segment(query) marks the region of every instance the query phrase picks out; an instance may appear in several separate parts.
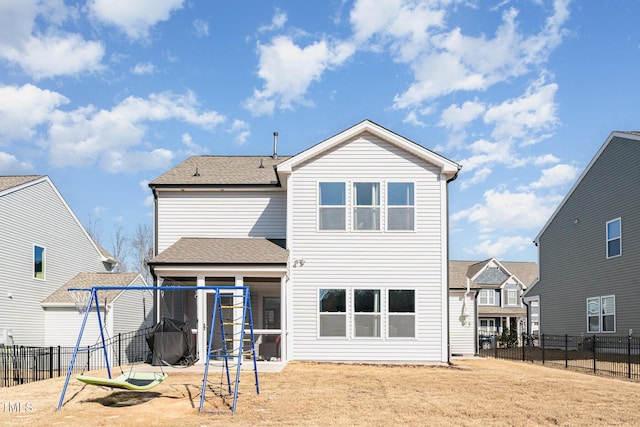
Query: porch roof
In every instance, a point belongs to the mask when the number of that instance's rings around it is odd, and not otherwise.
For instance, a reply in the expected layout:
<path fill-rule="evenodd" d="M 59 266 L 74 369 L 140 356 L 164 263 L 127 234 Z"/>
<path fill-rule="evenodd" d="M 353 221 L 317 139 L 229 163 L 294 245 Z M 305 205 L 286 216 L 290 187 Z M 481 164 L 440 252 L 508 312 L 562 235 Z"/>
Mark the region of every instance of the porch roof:
<path fill-rule="evenodd" d="M 526 309 L 523 307 L 506 307 L 488 306 L 484 306 L 478 305 L 478 315 L 483 317 L 494 316 L 526 316 Z"/>
<path fill-rule="evenodd" d="M 273 241 L 263 238 L 183 238 L 182 238 L 149 261 L 149 265 L 188 264 L 287 264 L 290 252 Z"/>
<path fill-rule="evenodd" d="M 91 272 L 83 272 L 78 274 L 43 300 L 41 304 L 73 304 L 74 302 L 68 290 L 72 288 L 84 288 L 89 289 L 95 286 L 130 286 L 140 273 Z M 113 301 L 123 290 L 111 290 L 102 292 L 99 295 L 101 305 L 105 299 L 109 302 Z"/>

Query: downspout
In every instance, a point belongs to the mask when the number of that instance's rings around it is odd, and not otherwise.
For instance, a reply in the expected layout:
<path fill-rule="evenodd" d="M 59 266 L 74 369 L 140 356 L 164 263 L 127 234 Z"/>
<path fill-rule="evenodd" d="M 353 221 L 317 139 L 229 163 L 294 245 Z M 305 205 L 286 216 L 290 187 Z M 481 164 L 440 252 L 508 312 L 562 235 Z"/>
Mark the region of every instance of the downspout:
<path fill-rule="evenodd" d="M 446 189 L 445 218 L 447 234 L 446 239 L 446 268 L 447 280 L 446 287 L 447 291 L 446 304 L 446 318 L 447 326 L 446 330 L 447 348 L 447 364 L 451 366 L 451 353 L 450 330 L 450 303 L 449 299 L 450 291 L 449 262 L 449 248 L 450 244 L 449 221 L 449 197 L 448 184 L 456 179 L 461 167 L 458 165 L 458 170 L 451 178 L 446 181 Z"/>

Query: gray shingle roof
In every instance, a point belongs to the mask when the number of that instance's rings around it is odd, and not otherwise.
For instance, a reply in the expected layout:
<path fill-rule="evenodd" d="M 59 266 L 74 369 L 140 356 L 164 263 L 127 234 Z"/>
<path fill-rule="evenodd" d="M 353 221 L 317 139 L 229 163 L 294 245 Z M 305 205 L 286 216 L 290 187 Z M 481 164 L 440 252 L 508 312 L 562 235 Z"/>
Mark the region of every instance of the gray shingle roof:
<path fill-rule="evenodd" d="M 90 288 L 96 286 L 129 286 L 137 277 L 139 273 L 120 273 L 98 272 L 84 272 L 78 274 L 64 285 L 56 290 L 43 301 L 43 304 L 56 303 L 74 303 L 73 299 L 68 291 L 71 288 Z M 116 290 L 112 291 L 101 291 L 97 293 L 101 304 L 106 300 L 108 304 L 122 292 L 121 290 Z"/>
<path fill-rule="evenodd" d="M 179 185 L 276 185 L 279 181 L 274 167 L 291 156 L 278 156 L 277 160 L 269 156 L 192 156 L 149 183 L 150 186 Z"/>
<path fill-rule="evenodd" d="M 472 277 L 482 269 L 490 259 L 482 261 L 449 261 L 449 285 L 450 289 L 466 289 L 467 285 L 467 279 Z M 538 277 L 538 265 L 534 262 L 505 262 L 499 261 L 501 265 L 505 268 L 527 287 L 531 286 Z M 474 289 L 479 289 L 487 286 L 481 286 L 471 281 L 470 287 Z"/>
<path fill-rule="evenodd" d="M 44 175 L 24 175 L 22 176 L 0 176 L 0 192 L 22 184 L 41 178 Z"/>
<path fill-rule="evenodd" d="M 288 259 L 288 251 L 272 241 L 261 238 L 182 238 L 148 262 L 152 265 L 165 264 L 286 264 Z"/>

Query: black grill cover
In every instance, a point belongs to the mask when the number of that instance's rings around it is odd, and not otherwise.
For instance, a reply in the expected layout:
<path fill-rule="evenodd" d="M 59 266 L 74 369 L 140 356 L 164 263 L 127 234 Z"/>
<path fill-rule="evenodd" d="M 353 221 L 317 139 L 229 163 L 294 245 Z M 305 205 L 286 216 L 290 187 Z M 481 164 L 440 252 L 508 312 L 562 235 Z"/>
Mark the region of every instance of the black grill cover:
<path fill-rule="evenodd" d="M 190 326 L 186 323 L 174 319 L 164 318 L 146 333 L 146 341 L 152 353 L 151 364 L 155 366 L 164 365 L 175 365 L 188 366 L 193 364 L 197 361 L 196 352 L 193 336 Z"/>

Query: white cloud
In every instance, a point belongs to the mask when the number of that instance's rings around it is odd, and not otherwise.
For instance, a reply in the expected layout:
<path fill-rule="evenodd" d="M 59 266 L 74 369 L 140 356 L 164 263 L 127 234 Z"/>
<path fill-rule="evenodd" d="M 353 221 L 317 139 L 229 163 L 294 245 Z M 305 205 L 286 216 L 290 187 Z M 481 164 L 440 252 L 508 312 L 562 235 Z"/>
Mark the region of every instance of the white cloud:
<path fill-rule="evenodd" d="M 542 165 L 552 163 L 557 163 L 561 160 L 554 155 L 552 154 L 547 154 L 536 157 L 534 160 L 534 164 L 537 165 Z"/>
<path fill-rule="evenodd" d="M 21 161 L 17 159 L 14 155 L 4 152 L 0 151 L 0 175 L 15 175 L 28 174 L 33 172 L 33 165 L 28 161 Z"/>
<path fill-rule="evenodd" d="M 200 19 L 196 19 L 193 21 L 193 25 L 197 36 L 200 37 L 205 37 L 209 35 L 209 24 L 206 22 Z"/>
<path fill-rule="evenodd" d="M 427 125 L 417 117 L 416 111 L 410 111 L 405 117 L 402 122 L 411 124 L 415 126 L 424 127 Z"/>
<path fill-rule="evenodd" d="M 485 259 L 493 257 L 498 258 L 505 258 L 509 259 L 509 255 L 514 252 L 518 252 L 527 249 L 533 245 L 532 238 L 520 236 L 500 236 L 493 239 L 489 238 L 482 241 L 470 250 L 466 248 L 466 252 L 473 254 L 476 257 Z"/>
<path fill-rule="evenodd" d="M 459 131 L 465 127 L 469 123 L 478 118 L 481 114 L 485 112 L 485 106 L 483 103 L 476 101 L 466 101 L 460 107 L 457 105 L 452 105 L 443 111 L 441 115 L 440 126 L 444 126 L 454 131 Z"/>
<path fill-rule="evenodd" d="M 288 19 L 287 14 L 276 10 L 274 15 L 270 24 L 261 26 L 258 28 L 258 32 L 262 32 L 273 31 L 280 29 L 284 26 Z"/>
<path fill-rule="evenodd" d="M 129 167 L 134 169 L 163 167 L 169 165 L 172 155 L 168 150 L 158 149 L 148 152 L 136 151 L 132 148 L 144 142 L 147 132 L 147 123 L 152 122 L 178 120 L 205 129 L 211 129 L 225 121 L 224 116 L 212 111 L 199 111 L 197 99 L 192 92 L 181 95 L 167 93 L 151 94 L 147 99 L 132 97 L 127 98 L 110 110 L 99 110 L 92 106 L 82 107 L 69 112 L 57 111 L 52 114 L 48 141 L 51 163 L 55 166 L 87 166 L 97 163 L 103 168 L 111 172 L 124 171 Z M 132 159 L 137 159 L 141 164 L 137 165 Z M 147 155 L 145 161 L 140 160 Z"/>
<path fill-rule="evenodd" d="M 248 139 L 251 135 L 249 124 L 241 120 L 235 119 L 231 127 L 228 131 L 229 133 L 234 134 L 234 140 L 238 145 L 242 145 L 246 143 Z"/>
<path fill-rule="evenodd" d="M 530 191 L 519 192 L 501 191 L 492 189 L 484 192 L 484 201 L 461 211 L 454 213 L 451 218 L 453 222 L 465 219 L 470 223 L 476 224 L 482 233 L 490 233 L 498 230 L 502 232 L 513 230 L 537 230 L 541 228 L 553 212 L 562 198 L 555 195 L 544 197 Z"/>
<path fill-rule="evenodd" d="M 20 87 L 14 86 L 0 86 L 0 145 L 15 140 L 26 140 L 32 138 L 36 131 L 36 126 L 46 124 L 57 107 L 69 103 L 68 99 L 59 93 L 42 89 L 30 84 L 26 84 Z"/>
<path fill-rule="evenodd" d="M 526 187 L 535 189 L 555 187 L 564 185 L 568 183 L 572 183 L 576 178 L 580 170 L 574 166 L 566 164 L 559 164 L 547 169 L 543 170 L 540 178 Z"/>
<path fill-rule="evenodd" d="M 121 29 L 127 36 L 133 39 L 144 39 L 148 37 L 150 29 L 159 22 L 165 21 L 170 18 L 171 13 L 183 7 L 184 0 L 90 0 L 88 4 L 89 9 L 94 17 L 100 21 L 109 24 L 114 25 Z"/>
<path fill-rule="evenodd" d="M 245 106 L 252 114 L 257 115 L 271 114 L 276 107 L 280 109 L 293 109 L 293 104 L 310 105 L 309 101 L 305 99 L 305 95 L 312 82 L 319 81 L 325 71 L 338 67 L 354 53 L 354 46 L 347 43 L 333 43 L 323 40 L 314 43 L 304 47 L 298 46 L 289 36 L 276 36 L 268 45 L 258 44 L 259 58 L 258 76 L 265 81 L 263 89 L 254 91 L 253 95 L 245 101 Z"/>
<path fill-rule="evenodd" d="M 476 37 L 463 34 L 461 28 L 447 29 L 443 28 L 445 20 L 423 18 L 422 26 L 415 26 L 413 20 L 404 28 L 401 20 L 397 27 L 391 24 L 406 13 L 408 6 L 400 1 L 363 0 L 357 3 L 352 12 L 352 22 L 356 39 L 375 38 L 392 47 L 396 61 L 408 64 L 413 71 L 414 81 L 405 92 L 394 97 L 394 107 L 401 109 L 415 106 L 443 95 L 458 91 L 483 91 L 495 84 L 524 74 L 545 61 L 550 53 L 560 42 L 564 33 L 562 27 L 568 18 L 567 1 L 557 1 L 554 5 L 554 12 L 540 32 L 533 35 L 526 35 L 520 29 L 516 20 L 518 12 L 512 7 L 502 14 L 502 22 L 491 39 L 483 35 Z M 374 10 L 361 10 L 375 2 L 377 7 L 383 4 L 385 8 L 378 7 Z M 441 16 L 445 9 L 432 12 L 432 17 Z M 360 17 L 354 20 L 354 13 Z"/>
<path fill-rule="evenodd" d="M 375 44 L 389 43 L 399 62 L 406 62 L 413 61 L 423 50 L 429 46 L 430 29 L 443 27 L 445 19 L 445 9 L 438 9 L 439 4 L 427 2 L 412 2 L 396 0 L 358 0 L 351 11 L 350 18 L 356 42 L 362 45 L 369 42 L 374 44 L 373 48 L 376 49 Z"/>
<path fill-rule="evenodd" d="M 523 139 L 526 145 L 539 141 L 541 136 L 545 135 L 544 131 L 551 129 L 557 124 L 555 97 L 558 88 L 557 84 L 550 84 L 539 86 L 535 84 L 528 88 L 524 96 L 514 99 L 508 100 L 496 106 L 489 107 L 483 117 L 486 123 L 494 125 L 492 136 L 496 139 Z"/>
<path fill-rule="evenodd" d="M 52 0 L 45 2 L 38 2 L 34 0 L 0 1 L 0 58 L 21 68 L 24 72 L 37 79 L 66 75 L 76 75 L 86 72 L 98 71 L 102 68 L 101 62 L 104 55 L 104 47 L 101 42 L 84 40 L 80 35 L 62 31 L 58 28 L 68 17 L 74 15 L 73 9 L 67 7 L 59 0 Z M 37 17 L 39 25 L 35 26 Z"/>
<path fill-rule="evenodd" d="M 185 132 L 181 137 L 182 142 L 187 148 L 185 154 L 189 156 L 205 154 L 208 151 L 206 147 L 203 147 L 193 142 L 191 135 Z"/>
<path fill-rule="evenodd" d="M 154 74 L 156 71 L 156 66 L 149 62 L 146 63 L 137 63 L 131 71 L 135 74 L 140 75 L 150 74 Z"/>
<path fill-rule="evenodd" d="M 122 173 L 137 172 L 143 170 L 166 169 L 170 167 L 174 156 L 170 150 L 160 148 L 149 151 L 122 151 L 118 150 L 106 151 L 101 155 L 99 163 L 102 170 L 112 173 Z"/>
<path fill-rule="evenodd" d="M 460 181 L 460 188 L 463 190 L 469 188 L 470 186 L 478 184 L 483 182 L 492 174 L 492 169 L 488 167 L 483 167 L 476 170 L 473 175 L 470 179 L 465 178 Z"/>

